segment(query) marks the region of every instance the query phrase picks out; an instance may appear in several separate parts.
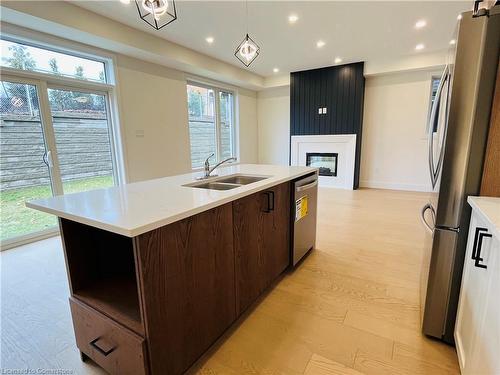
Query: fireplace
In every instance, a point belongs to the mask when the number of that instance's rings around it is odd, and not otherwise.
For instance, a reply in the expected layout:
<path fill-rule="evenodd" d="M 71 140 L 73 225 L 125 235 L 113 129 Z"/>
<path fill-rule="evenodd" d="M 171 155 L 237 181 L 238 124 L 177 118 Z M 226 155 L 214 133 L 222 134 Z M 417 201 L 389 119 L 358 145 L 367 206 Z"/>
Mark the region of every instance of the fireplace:
<path fill-rule="evenodd" d="M 330 176 L 337 177 L 337 171 L 338 153 L 330 153 L 318 152 L 312 153 L 306 152 L 306 165 L 309 166 L 319 168 L 319 176 Z"/>
<path fill-rule="evenodd" d="M 340 188 L 352 190 L 354 186 L 354 179 L 356 147 L 356 134 L 337 135 L 304 135 L 291 137 L 290 158 L 290 164 L 300 166 L 310 166 L 318 168 L 319 172 L 319 187 L 325 187 Z"/>

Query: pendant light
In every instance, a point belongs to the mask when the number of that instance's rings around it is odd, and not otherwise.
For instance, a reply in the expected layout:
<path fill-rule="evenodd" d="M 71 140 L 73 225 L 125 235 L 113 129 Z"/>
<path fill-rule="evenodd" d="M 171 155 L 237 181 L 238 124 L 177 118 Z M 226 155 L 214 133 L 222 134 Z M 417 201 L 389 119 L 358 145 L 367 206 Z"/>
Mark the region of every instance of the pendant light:
<path fill-rule="evenodd" d="M 242 42 L 238 46 L 235 52 L 235 56 L 247 67 L 256 59 L 260 52 L 260 48 L 253 39 L 249 37 L 248 30 L 248 0 L 245 0 L 246 12 L 246 31 L 247 29 L 246 35 Z"/>
<path fill-rule="evenodd" d="M 159 30 L 172 22 L 177 19 L 175 0 L 135 0 L 138 12 L 141 19 L 157 30 Z"/>

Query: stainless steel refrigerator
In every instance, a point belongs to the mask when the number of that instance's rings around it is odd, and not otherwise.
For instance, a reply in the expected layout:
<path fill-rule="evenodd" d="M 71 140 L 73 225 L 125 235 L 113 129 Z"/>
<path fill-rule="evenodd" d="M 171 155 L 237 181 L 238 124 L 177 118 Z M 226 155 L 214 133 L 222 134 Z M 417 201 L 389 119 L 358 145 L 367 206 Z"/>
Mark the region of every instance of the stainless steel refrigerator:
<path fill-rule="evenodd" d="M 427 270 L 428 276 L 423 292 L 426 294 L 422 325 L 424 334 L 435 337 L 449 343 L 454 343 L 453 334 L 456 316 L 470 215 L 471 211 L 466 201 L 467 196 L 479 193 L 485 151 L 500 48 L 500 4 L 488 10 L 463 13 L 457 28 L 456 42 L 451 50 L 433 102 L 429 124 L 429 169 L 431 181 L 434 190 L 430 201 L 422 210 L 421 214 L 423 222 L 432 234 L 432 250 Z"/>

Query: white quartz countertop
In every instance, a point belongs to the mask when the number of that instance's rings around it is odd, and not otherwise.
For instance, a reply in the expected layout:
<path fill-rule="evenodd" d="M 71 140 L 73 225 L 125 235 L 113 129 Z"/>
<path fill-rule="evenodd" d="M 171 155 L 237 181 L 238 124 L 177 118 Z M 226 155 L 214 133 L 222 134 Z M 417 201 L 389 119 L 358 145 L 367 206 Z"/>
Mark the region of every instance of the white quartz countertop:
<path fill-rule="evenodd" d="M 202 176 L 203 172 L 198 172 L 133 183 L 114 187 L 35 200 L 27 202 L 26 206 L 67 219 L 130 237 L 133 237 L 240 198 L 318 170 L 312 167 L 242 164 L 218 168 L 212 173 L 221 176 L 237 174 L 243 174 L 269 177 L 263 180 L 229 190 L 221 191 L 182 186 L 196 181 L 196 177 Z"/>
<path fill-rule="evenodd" d="M 500 198 L 488 197 L 479 197 L 469 196 L 467 200 L 471 207 L 485 220 L 491 224 L 491 229 L 495 232 L 494 235 L 498 238 L 500 238 Z"/>

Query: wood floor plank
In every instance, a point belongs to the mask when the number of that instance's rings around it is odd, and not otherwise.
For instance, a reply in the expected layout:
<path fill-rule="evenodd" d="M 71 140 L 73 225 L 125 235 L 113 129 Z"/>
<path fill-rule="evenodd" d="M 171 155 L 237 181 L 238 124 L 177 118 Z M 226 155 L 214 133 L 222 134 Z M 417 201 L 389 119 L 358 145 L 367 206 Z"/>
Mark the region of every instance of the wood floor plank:
<path fill-rule="evenodd" d="M 336 362 L 335 362 L 314 353 L 303 375 L 365 375 L 360 372 Z"/>
<path fill-rule="evenodd" d="M 374 355 L 361 351 L 357 353 L 354 366 L 354 369 L 370 375 L 452 375 L 458 375 L 460 371 L 444 368 L 420 359 L 409 358 L 405 361 L 397 361 L 378 358 Z"/>
<path fill-rule="evenodd" d="M 352 310 L 348 310 L 344 324 L 353 327 L 363 330 L 388 339 L 401 342 L 410 345 L 417 345 L 422 341 L 428 339 L 417 329 L 413 329 L 398 325 L 390 321 L 365 314 Z"/>
<path fill-rule="evenodd" d="M 328 319 L 322 317 L 299 311 L 281 314 L 281 309 L 268 310 L 266 304 L 262 303 L 256 310 L 253 315 L 261 311 L 265 313 L 265 321 L 278 321 L 282 323 L 288 334 L 293 336 L 296 343 L 304 344 L 310 351 L 321 355 L 348 366 L 352 366 L 356 352 L 360 349 L 375 353 L 379 356 L 385 358 L 392 357 L 393 341 L 353 327 Z"/>
<path fill-rule="evenodd" d="M 457 373 L 459 372 L 459 368 L 456 357 L 456 351 L 454 347 L 447 345 L 443 345 L 442 343 L 435 340 L 425 340 L 416 345 L 411 346 L 396 342 L 395 344 L 393 354 L 393 360 L 396 362 L 406 362 L 411 359 L 421 361 L 432 364 L 436 366 L 451 370 Z"/>

